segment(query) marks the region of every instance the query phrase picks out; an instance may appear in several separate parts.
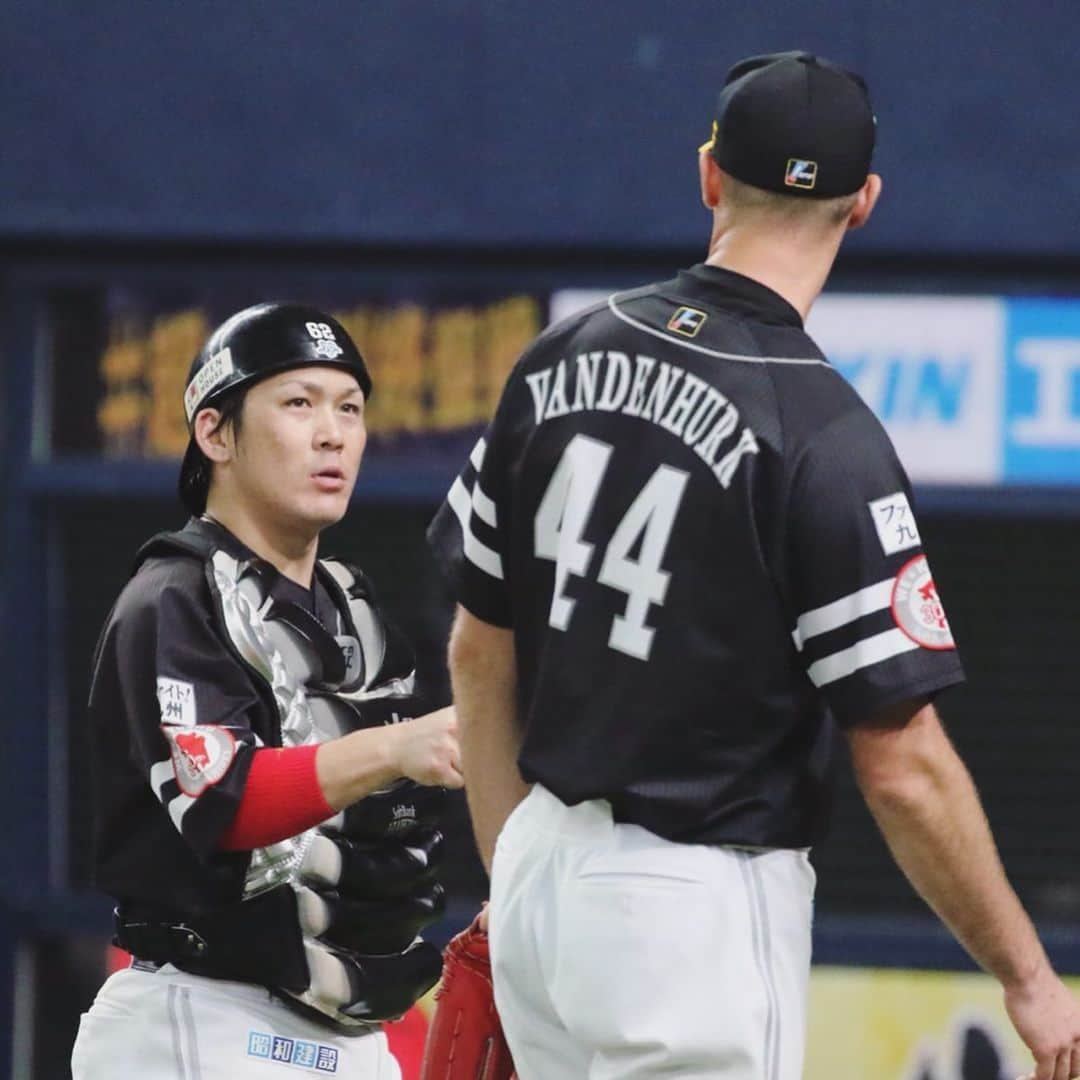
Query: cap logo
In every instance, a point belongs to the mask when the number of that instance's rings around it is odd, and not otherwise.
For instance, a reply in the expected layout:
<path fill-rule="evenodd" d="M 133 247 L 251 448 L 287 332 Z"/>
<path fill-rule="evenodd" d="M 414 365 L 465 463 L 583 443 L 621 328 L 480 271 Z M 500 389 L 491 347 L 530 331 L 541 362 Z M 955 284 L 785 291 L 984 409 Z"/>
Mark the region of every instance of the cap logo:
<path fill-rule="evenodd" d="M 328 324 L 319 322 L 306 322 L 306 330 L 315 343 L 314 350 L 316 355 L 333 360 L 340 356 L 345 351 L 336 341 L 333 330 Z"/>
<path fill-rule="evenodd" d="M 815 187 L 817 177 L 818 165 L 815 161 L 800 159 L 788 159 L 786 169 L 784 181 L 786 186 L 809 190 Z"/>
<path fill-rule="evenodd" d="M 187 420 L 190 425 L 198 406 L 213 390 L 233 374 L 234 366 L 230 348 L 227 347 L 212 355 L 207 363 L 194 375 L 184 394 L 184 403 Z"/>
<path fill-rule="evenodd" d="M 687 337 L 693 338 L 697 335 L 709 315 L 705 312 L 686 306 L 681 306 L 675 312 L 667 323 L 667 329 Z"/>

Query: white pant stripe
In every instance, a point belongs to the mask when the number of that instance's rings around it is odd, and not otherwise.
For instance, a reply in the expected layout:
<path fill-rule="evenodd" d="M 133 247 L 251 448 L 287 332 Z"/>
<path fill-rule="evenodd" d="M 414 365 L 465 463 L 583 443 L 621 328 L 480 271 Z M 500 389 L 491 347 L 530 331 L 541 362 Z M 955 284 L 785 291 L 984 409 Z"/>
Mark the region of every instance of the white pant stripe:
<path fill-rule="evenodd" d="M 772 952 L 771 929 L 766 896 L 758 866 L 752 856 L 748 861 L 758 907 L 762 930 L 762 947 L 766 984 L 772 1003 L 774 1021 L 770 1034 L 769 1055 L 767 1061 L 767 1075 L 770 1080 L 776 1080 L 781 1074 L 780 1065 L 782 1012 L 772 966 Z"/>
<path fill-rule="evenodd" d="M 167 1010 L 171 1033 L 172 1046 L 177 1068 L 177 1080 L 193 1080 L 188 1071 L 185 1060 L 183 1040 L 178 1009 L 178 1003 L 179 987 L 169 986 L 167 996 Z"/>
<path fill-rule="evenodd" d="M 181 1029 L 185 1034 L 185 1044 L 186 1056 L 192 1080 L 202 1080 L 202 1073 L 196 1037 L 196 1030 L 191 1003 L 191 991 L 182 987 L 179 991 L 180 999 Z"/>
<path fill-rule="evenodd" d="M 776 999 L 767 961 L 764 929 L 758 895 L 751 862 L 753 857 L 743 852 L 738 852 L 739 868 L 743 881 L 750 918 L 752 943 L 755 963 L 766 996 L 766 1022 L 764 1034 L 763 1080 L 775 1080 L 774 1046 L 777 1026 Z"/>

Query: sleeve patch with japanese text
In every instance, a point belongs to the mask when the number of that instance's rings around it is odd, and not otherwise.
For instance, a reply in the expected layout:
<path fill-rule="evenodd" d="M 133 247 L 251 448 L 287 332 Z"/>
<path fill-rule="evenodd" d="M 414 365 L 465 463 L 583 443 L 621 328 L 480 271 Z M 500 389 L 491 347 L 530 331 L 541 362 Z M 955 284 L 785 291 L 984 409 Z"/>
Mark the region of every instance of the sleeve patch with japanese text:
<path fill-rule="evenodd" d="M 194 686 L 190 682 L 159 676 L 157 680 L 157 696 L 159 704 L 162 724 L 193 726 L 197 724 L 197 715 Z"/>
<path fill-rule="evenodd" d="M 184 728 L 163 725 L 162 730 L 169 743 L 172 762 L 178 786 L 184 794 L 197 798 L 209 787 L 217 783 L 225 776 L 237 753 L 236 740 L 230 731 L 221 727 L 207 725 Z"/>
<path fill-rule="evenodd" d="M 914 516 L 905 493 L 900 491 L 893 494 L 873 501 L 867 504 L 876 528 L 877 534 L 885 554 L 890 555 L 913 548 L 921 546 L 921 540 Z"/>

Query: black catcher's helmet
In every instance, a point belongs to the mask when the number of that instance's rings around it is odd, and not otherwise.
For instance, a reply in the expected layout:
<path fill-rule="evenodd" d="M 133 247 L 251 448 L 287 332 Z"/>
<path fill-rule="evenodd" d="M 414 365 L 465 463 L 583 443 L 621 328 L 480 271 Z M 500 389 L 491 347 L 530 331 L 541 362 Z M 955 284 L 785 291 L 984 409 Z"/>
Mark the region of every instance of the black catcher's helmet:
<path fill-rule="evenodd" d="M 237 312 L 216 329 L 191 365 L 184 395 L 184 407 L 190 433 L 199 410 L 216 404 L 229 391 L 284 371 L 307 366 L 334 366 L 354 374 L 366 399 L 373 387 L 364 359 L 349 335 L 335 319 L 316 308 L 291 303 L 264 303 Z M 192 437 L 182 463 L 179 482 L 179 496 L 193 515 L 204 513 L 210 477 L 208 462 Z"/>

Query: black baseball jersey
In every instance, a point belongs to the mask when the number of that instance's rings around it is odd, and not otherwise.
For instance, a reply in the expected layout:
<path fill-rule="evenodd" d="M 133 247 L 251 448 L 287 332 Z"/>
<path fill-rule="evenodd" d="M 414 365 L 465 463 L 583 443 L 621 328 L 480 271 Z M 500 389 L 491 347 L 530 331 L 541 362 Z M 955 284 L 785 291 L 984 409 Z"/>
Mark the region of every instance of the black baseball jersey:
<path fill-rule="evenodd" d="M 430 528 L 429 536 L 462 605 L 482 620 L 514 629 L 524 741 L 519 763 L 525 780 L 541 782 L 569 805 L 591 798 L 610 799 L 616 817 L 682 842 L 802 847 L 817 839 L 825 823 L 832 720 L 852 725 L 899 701 L 933 693 L 963 679 L 960 663 L 922 548 L 905 473 L 877 419 L 806 335 L 797 311 L 769 288 L 737 274 L 700 264 L 666 282 L 619 295 L 544 332 L 521 357 L 504 390 L 497 412 Z"/>
<path fill-rule="evenodd" d="M 280 716 L 268 684 L 259 684 L 235 655 L 216 614 L 203 560 L 179 555 L 148 558 L 122 591 L 106 623 L 96 653 L 89 706 L 95 798 L 96 884 L 116 898 L 177 912 L 201 913 L 240 899 L 250 854 L 218 852 L 219 842 L 236 814 L 255 747 L 281 745 Z M 342 617 L 318 573 L 309 591 L 265 565 L 270 583 L 269 594 L 276 602 L 297 604 L 311 612 L 335 636 L 344 633 Z M 239 560 L 256 557 L 221 526 L 195 521 L 187 527 L 212 531 L 219 546 Z M 412 667 L 409 653 L 403 670 Z"/>

